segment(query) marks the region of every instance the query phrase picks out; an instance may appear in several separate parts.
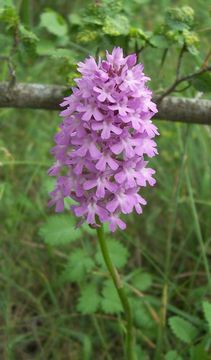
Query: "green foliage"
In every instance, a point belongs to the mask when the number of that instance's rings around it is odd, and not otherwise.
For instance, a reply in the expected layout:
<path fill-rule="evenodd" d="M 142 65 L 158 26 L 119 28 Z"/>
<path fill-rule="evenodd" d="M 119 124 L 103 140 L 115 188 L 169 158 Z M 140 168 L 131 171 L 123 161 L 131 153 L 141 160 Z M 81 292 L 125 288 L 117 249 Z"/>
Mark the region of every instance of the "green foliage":
<path fill-rule="evenodd" d="M 44 240 L 46 244 L 53 246 L 55 246 L 67 244 L 77 240 L 78 239 L 82 236 L 82 232 L 81 229 L 76 229 L 75 226 L 75 222 L 74 222 L 72 217 L 68 215 L 53 215 L 47 219 L 47 222 L 41 226 L 40 230 L 40 234 Z"/>
<path fill-rule="evenodd" d="M 34 44 L 38 42 L 36 41 L 39 41 L 38 37 L 31 31 L 27 30 L 22 24 L 20 24 L 19 29 L 22 41 L 25 43 Z"/>
<path fill-rule="evenodd" d="M 151 339 L 155 332 L 154 320 L 153 320 L 151 315 L 143 302 L 143 300 L 139 298 L 137 300 L 136 298 L 132 300 L 133 307 L 134 321 L 137 327 L 142 330 L 143 329 L 145 329 L 145 331 L 149 331 Z"/>
<path fill-rule="evenodd" d="M 205 347 L 203 343 L 201 343 L 195 346 L 190 348 L 190 356 L 191 360 L 209 360 L 210 358 L 206 350 L 205 351 Z"/>
<path fill-rule="evenodd" d="M 180 8 L 179 7 L 171 8 L 166 11 L 166 23 L 168 27 L 173 29 L 176 30 L 182 30 L 191 28 L 194 24 L 194 9 L 188 6 L 184 6 Z"/>
<path fill-rule="evenodd" d="M 142 270 L 137 270 L 137 272 L 136 270 L 132 276 L 131 283 L 135 288 L 136 288 L 141 291 L 145 291 L 149 289 L 151 287 L 152 283 L 152 277 L 150 273 L 143 272 Z"/>
<path fill-rule="evenodd" d="M 162 49 L 167 49 L 171 45 L 176 45 L 180 47 L 184 46 L 184 49 L 193 55 L 198 55 L 198 50 L 199 40 L 198 36 L 194 31 L 195 20 L 194 15 L 194 10 L 188 6 L 180 7 L 170 8 L 166 11 L 164 23 L 157 29 L 155 33 L 150 40 L 151 45 Z"/>
<path fill-rule="evenodd" d="M 64 18 L 58 13 L 50 9 L 48 10 L 46 10 L 40 17 L 40 26 L 44 27 L 49 32 L 54 35 L 58 36 L 58 37 L 66 35 L 68 30 L 67 24 Z"/>
<path fill-rule="evenodd" d="M 211 74 L 209 73 L 205 73 L 200 75 L 199 75 L 192 79 L 192 82 L 191 82 L 193 86 L 196 90 L 208 93 L 211 92 Z"/>
<path fill-rule="evenodd" d="M 104 33 L 112 36 L 127 35 L 129 32 L 129 22 L 126 16 L 120 14 L 115 17 L 115 18 L 107 16 L 106 18 L 103 26 L 102 29 Z"/>
<path fill-rule="evenodd" d="M 13 30 L 17 29 L 17 28 L 19 24 L 19 17 L 15 8 L 16 7 L 10 6 L 6 6 L 1 8 L 0 9 L 0 21 L 4 23 L 6 25 L 6 29 L 9 30 Z"/>
<path fill-rule="evenodd" d="M 209 327 L 209 331 L 211 332 L 211 303 L 210 303 L 206 301 L 204 301 L 202 305 L 203 305 L 203 309 L 204 315 Z"/>
<path fill-rule="evenodd" d="M 119 314 L 122 310 L 122 306 L 119 299 L 117 292 L 111 280 L 108 280 L 104 282 L 104 283 L 102 291 L 102 295 L 103 297 L 101 302 L 102 310 L 107 314 Z"/>
<path fill-rule="evenodd" d="M 67 281 L 71 281 L 80 283 L 85 277 L 94 267 L 94 262 L 88 253 L 83 249 L 78 248 L 73 251 L 69 257 L 68 261 L 65 267 L 65 269 L 62 275 L 63 280 Z"/>
<path fill-rule="evenodd" d="M 157 34 L 153 35 L 150 39 L 150 43 L 151 45 L 160 49 L 167 49 L 170 44 L 170 42 L 166 36 L 161 34 Z"/>
<path fill-rule="evenodd" d="M 174 316 L 169 319 L 169 324 L 173 333 L 175 334 L 177 338 L 186 343 L 190 344 L 195 338 L 197 334 L 197 329 L 189 322 L 180 317 L 176 316 Z"/>
<path fill-rule="evenodd" d="M 122 268 L 127 262 L 127 261 L 129 254 L 127 249 L 123 244 L 118 241 L 114 239 L 108 239 L 107 241 L 107 245 L 109 250 L 110 256 L 112 261 L 117 268 Z M 104 261 L 100 250 L 98 246 L 98 250 L 96 254 L 96 260 L 99 265 L 105 267 Z"/>
<path fill-rule="evenodd" d="M 181 356 L 179 355 L 177 351 L 171 350 L 173 351 L 169 351 L 165 356 L 165 360 L 183 360 Z"/>
<path fill-rule="evenodd" d="M 81 289 L 79 300 L 78 298 L 77 310 L 83 314 L 90 314 L 94 313 L 98 310 L 100 303 L 101 298 L 97 291 L 96 285 L 94 283 L 90 283 L 90 284 L 83 285 L 85 286 Z"/>

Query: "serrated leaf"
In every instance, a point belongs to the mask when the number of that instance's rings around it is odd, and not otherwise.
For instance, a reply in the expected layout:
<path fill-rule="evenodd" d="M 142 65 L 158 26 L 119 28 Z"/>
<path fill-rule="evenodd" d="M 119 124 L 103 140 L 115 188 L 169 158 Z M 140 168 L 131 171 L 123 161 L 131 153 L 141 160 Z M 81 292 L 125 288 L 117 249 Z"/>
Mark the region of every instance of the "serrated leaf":
<path fill-rule="evenodd" d="M 105 20 L 104 25 L 102 29 L 104 33 L 112 36 L 127 35 L 129 32 L 129 23 L 128 18 L 122 15 L 118 15 L 114 17 L 107 16 Z"/>
<path fill-rule="evenodd" d="M 41 227 L 39 232 L 43 239 L 46 244 L 53 246 L 61 245 L 73 242 L 74 241 L 81 237 L 82 233 L 81 229 L 77 229 L 75 228 L 75 224 L 73 218 L 69 215 L 54 215 L 50 217 L 49 217 L 46 223 Z"/>
<path fill-rule="evenodd" d="M 186 343 L 190 344 L 195 338 L 197 334 L 197 329 L 189 322 L 180 317 L 176 316 L 174 316 L 169 319 L 169 324 L 172 331 L 177 337 L 177 338 Z"/>
<path fill-rule="evenodd" d="M 64 271 L 62 275 L 62 279 L 66 281 L 69 281 L 78 282 L 82 281 L 85 276 L 94 268 L 95 264 L 94 262 L 88 253 L 83 249 L 76 249 L 70 256 Z"/>
<path fill-rule="evenodd" d="M 67 34 L 68 29 L 67 24 L 64 18 L 58 13 L 52 10 L 48 10 L 41 14 L 40 20 L 40 24 L 41 26 L 46 28 L 48 31 L 49 32 L 57 36 L 63 36 Z"/>
<path fill-rule="evenodd" d="M 104 286 L 102 292 L 103 297 L 101 301 L 102 310 L 106 313 L 114 314 L 118 314 L 119 313 L 123 310 L 117 293 L 116 289 L 111 280 L 107 280 L 106 282 L 105 280 Z"/>
<path fill-rule="evenodd" d="M 172 350 L 168 352 L 165 356 L 165 360 L 183 360 L 181 356 L 179 355 L 177 351 Z"/>
<path fill-rule="evenodd" d="M 121 268 L 122 267 L 127 263 L 128 255 L 128 251 L 126 247 L 122 245 L 119 241 L 111 239 L 106 240 L 106 241 L 111 259 L 114 264 L 117 268 Z M 96 260 L 98 264 L 104 267 L 105 267 L 104 259 L 103 258 L 100 250 L 98 246 L 98 250 L 96 256 Z"/>
<path fill-rule="evenodd" d="M 89 314 L 94 313 L 98 310 L 101 298 L 97 291 L 97 289 L 96 284 L 92 283 L 91 283 L 82 288 L 80 296 L 78 301 L 77 310 L 82 313 L 85 314 Z"/>
<path fill-rule="evenodd" d="M 202 305 L 203 305 L 203 310 L 205 318 L 208 323 L 210 332 L 211 332 L 211 303 L 210 303 L 206 301 L 204 301 Z"/>
<path fill-rule="evenodd" d="M 152 283 L 152 278 L 151 274 L 150 274 L 146 272 L 142 272 L 141 269 L 138 273 L 137 271 L 133 277 L 132 276 L 131 282 L 134 287 L 141 291 L 145 291 L 151 287 Z"/>
<path fill-rule="evenodd" d="M 133 306 L 134 320 L 137 326 L 141 329 L 150 329 L 151 332 L 154 328 L 154 321 L 149 313 L 149 312 L 144 304 L 139 300 L 132 303 Z"/>

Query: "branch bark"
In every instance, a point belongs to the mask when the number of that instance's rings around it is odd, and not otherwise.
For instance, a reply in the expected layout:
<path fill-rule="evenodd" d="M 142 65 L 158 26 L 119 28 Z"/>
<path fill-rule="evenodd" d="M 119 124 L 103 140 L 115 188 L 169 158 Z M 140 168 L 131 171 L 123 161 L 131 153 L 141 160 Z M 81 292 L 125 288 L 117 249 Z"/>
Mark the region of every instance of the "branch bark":
<path fill-rule="evenodd" d="M 0 85 L 0 108 L 8 107 L 17 108 L 43 109 L 48 110 L 60 110 L 59 104 L 64 96 L 70 93 L 70 89 L 64 86 L 52 85 L 16 83 L 12 88 L 8 82 L 2 82 Z M 166 96 L 158 105 L 159 112 L 155 117 L 160 120 L 175 121 L 186 123 L 194 123 L 211 125 L 211 100 L 185 98 L 181 97 L 176 97 Z M 157 102 L 157 97 L 155 97 L 153 101 Z"/>

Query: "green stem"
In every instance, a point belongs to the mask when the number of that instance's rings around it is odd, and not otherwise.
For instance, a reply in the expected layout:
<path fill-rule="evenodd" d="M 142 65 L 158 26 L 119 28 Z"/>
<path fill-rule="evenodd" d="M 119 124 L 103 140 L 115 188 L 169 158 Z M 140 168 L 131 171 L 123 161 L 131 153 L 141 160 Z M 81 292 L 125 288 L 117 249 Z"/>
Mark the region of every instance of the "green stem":
<path fill-rule="evenodd" d="M 127 323 L 126 332 L 126 348 L 127 360 L 136 360 L 135 352 L 134 347 L 135 349 L 135 341 L 133 331 L 133 325 L 132 314 L 129 302 L 119 275 L 111 260 L 105 239 L 104 235 L 103 226 L 104 225 L 100 225 L 97 229 L 97 233 L 102 254 L 106 265 L 114 284 L 118 294 L 125 313 Z"/>

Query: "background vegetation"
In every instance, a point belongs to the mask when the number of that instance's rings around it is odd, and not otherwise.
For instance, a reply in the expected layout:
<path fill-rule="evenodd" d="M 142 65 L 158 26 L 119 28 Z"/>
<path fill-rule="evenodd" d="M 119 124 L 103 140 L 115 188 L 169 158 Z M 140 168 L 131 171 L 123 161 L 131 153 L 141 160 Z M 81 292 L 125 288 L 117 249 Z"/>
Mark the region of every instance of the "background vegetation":
<path fill-rule="evenodd" d="M 53 161 L 49 153 L 60 119 L 55 111 L 2 109 L 0 113 L 0 229 L 0 358 L 4 360 L 23 359 L 60 360 L 123 359 L 121 340 L 124 332 L 124 322 L 120 319 L 121 307 L 113 287 L 107 276 L 97 244 L 95 232 L 87 227 L 75 230 L 75 220 L 68 211 L 63 215 L 57 215 L 47 208 L 48 194 L 52 187 L 52 180 L 45 174 Z M 211 279 L 210 275 L 211 235 L 210 215 L 211 195 L 211 131 L 208 126 L 188 125 L 156 121 L 161 135 L 158 140 L 159 156 L 151 162 L 157 173 L 157 187 L 143 191 L 148 203 L 142 216 L 133 215 L 127 218 L 127 231 L 107 235 L 114 262 L 124 277 L 133 307 L 137 339 L 137 349 L 138 359 L 195 360 L 211 359 Z M 146 73 L 152 78 L 151 89 L 160 93 L 174 81 L 178 67 L 178 57 L 182 54 L 182 63 L 179 70 L 183 75 L 209 64 L 211 27 L 209 6 L 206 0 L 184 1 L 156 0 L 88 1 L 81 0 L 67 1 L 0 0 L 0 81 L 8 80 L 11 86 L 15 81 L 66 84 L 73 85 L 73 80 L 76 76 L 76 62 L 89 55 L 103 55 L 105 49 L 111 49 L 115 45 L 122 46 L 126 52 L 136 51 L 144 64 Z M 210 98 L 211 76 L 206 73 L 179 87 L 175 96 L 202 97 Z"/>

